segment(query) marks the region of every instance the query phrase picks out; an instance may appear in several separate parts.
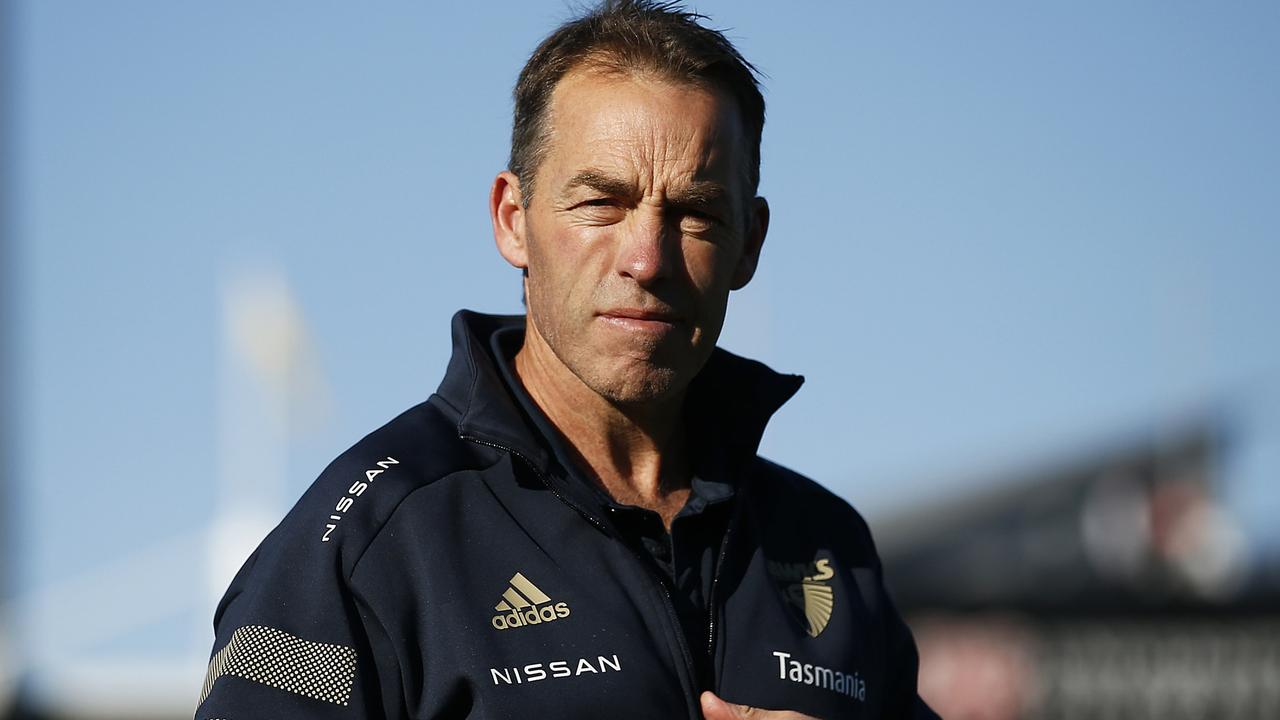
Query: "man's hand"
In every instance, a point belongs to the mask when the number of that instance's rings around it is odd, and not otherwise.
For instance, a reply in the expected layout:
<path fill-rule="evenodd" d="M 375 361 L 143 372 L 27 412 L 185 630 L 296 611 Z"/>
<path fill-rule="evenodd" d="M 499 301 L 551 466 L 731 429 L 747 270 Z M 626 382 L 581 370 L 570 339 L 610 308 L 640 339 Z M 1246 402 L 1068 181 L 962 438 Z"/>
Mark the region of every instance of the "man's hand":
<path fill-rule="evenodd" d="M 701 706 L 705 720 L 818 720 L 817 718 L 790 711 L 766 710 L 728 703 L 709 691 L 701 695 Z"/>

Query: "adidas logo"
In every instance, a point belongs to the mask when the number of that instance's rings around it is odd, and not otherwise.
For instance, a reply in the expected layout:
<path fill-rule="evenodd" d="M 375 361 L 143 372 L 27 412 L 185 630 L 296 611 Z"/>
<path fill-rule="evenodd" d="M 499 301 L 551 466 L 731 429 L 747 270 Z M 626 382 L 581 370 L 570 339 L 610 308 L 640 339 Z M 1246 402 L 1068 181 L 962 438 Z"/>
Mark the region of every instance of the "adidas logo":
<path fill-rule="evenodd" d="M 491 623 L 495 629 L 503 630 L 554 621 L 566 617 L 570 614 L 570 609 L 565 602 L 551 603 L 551 599 L 536 586 L 518 572 L 509 580 L 509 586 L 502 594 L 503 600 L 494 607 L 500 613 L 493 616 Z"/>

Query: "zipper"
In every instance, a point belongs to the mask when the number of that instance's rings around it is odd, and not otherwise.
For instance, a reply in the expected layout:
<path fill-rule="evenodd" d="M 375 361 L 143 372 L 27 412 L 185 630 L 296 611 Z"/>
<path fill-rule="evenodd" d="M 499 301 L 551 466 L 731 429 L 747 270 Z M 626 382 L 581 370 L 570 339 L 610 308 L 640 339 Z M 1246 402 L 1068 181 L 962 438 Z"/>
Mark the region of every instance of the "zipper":
<path fill-rule="evenodd" d="M 664 607 L 666 611 L 669 627 L 675 629 L 676 646 L 680 649 L 684 664 L 685 676 L 689 687 L 697 692 L 697 680 L 691 654 L 686 642 L 682 628 L 676 615 L 670 593 L 665 584 L 649 567 L 646 560 L 607 526 L 561 494 L 532 460 L 514 448 L 459 432 L 459 438 L 478 444 L 506 452 L 520 459 L 555 497 L 574 510 L 591 524 L 628 548 L 636 560 L 648 574 L 656 580 L 661 592 Z M 699 699 L 686 697 L 692 717 L 700 717 Z M 729 536 L 726 532 L 726 544 Z M 724 549 L 722 544 L 722 561 Z M 715 582 L 713 577 L 713 592 Z"/>
<path fill-rule="evenodd" d="M 714 647 L 716 620 L 716 614 L 715 597 L 721 569 L 727 554 L 727 550 L 733 527 L 732 521 L 727 528 L 721 544 L 721 548 L 713 576 L 708 598 L 708 631 L 707 646 L 708 656 L 714 667 Z"/>
<path fill-rule="evenodd" d="M 717 608 L 715 603 L 716 595 L 716 590 L 727 553 L 731 537 L 736 526 L 744 504 L 741 495 L 747 489 L 743 486 L 739 491 L 739 497 L 735 498 L 735 505 L 725 532 L 716 564 L 713 572 L 713 576 L 707 602 L 708 614 L 707 656 L 711 666 L 712 679 L 713 685 L 717 676 L 714 650 L 716 626 Z"/>
<path fill-rule="evenodd" d="M 476 437 L 460 433 L 459 438 L 492 448 L 504 451 L 520 459 L 538 478 L 556 498 L 573 509 L 595 527 L 612 536 L 611 531 L 602 523 L 562 495 L 550 482 L 538 468 L 534 462 L 516 449 Z"/>
<path fill-rule="evenodd" d="M 690 649 L 684 635 L 683 626 L 680 622 L 674 608 L 674 603 L 665 580 L 653 568 L 650 560 L 642 555 L 624 540 L 620 540 L 627 548 L 645 573 L 650 576 L 661 591 L 664 606 L 670 627 L 675 629 L 674 634 L 683 659 L 687 676 L 690 680 L 690 687 L 696 691 L 698 680 Z M 693 705 L 699 705 L 696 697 Z"/>

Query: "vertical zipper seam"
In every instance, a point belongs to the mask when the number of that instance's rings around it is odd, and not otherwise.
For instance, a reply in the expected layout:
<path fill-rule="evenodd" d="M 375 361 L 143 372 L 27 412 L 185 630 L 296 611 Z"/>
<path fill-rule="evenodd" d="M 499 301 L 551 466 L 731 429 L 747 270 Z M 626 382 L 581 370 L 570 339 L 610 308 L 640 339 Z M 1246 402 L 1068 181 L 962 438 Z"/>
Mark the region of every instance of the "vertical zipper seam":
<path fill-rule="evenodd" d="M 574 510 L 595 527 L 623 543 L 650 577 L 656 580 L 662 594 L 664 609 L 666 610 L 668 623 L 675 628 L 676 646 L 680 649 L 690 687 L 696 691 L 697 680 L 693 665 L 691 652 L 683 635 L 683 629 L 676 615 L 670 593 L 666 586 L 644 563 L 638 552 L 598 520 L 569 500 L 554 488 L 547 478 L 530 459 L 516 449 L 460 432 L 459 438 L 506 452 L 520 459 L 538 478 L 557 499 Z M 686 698 L 690 710 L 694 712 L 697 708 L 697 699 Z"/>
<path fill-rule="evenodd" d="M 714 649 L 716 618 L 716 590 L 728 551 L 729 543 L 740 514 L 742 506 L 741 498 L 735 498 L 736 504 L 722 540 L 720 552 L 713 573 L 712 581 L 708 597 L 708 639 L 707 644 L 708 658 L 711 663 L 713 676 L 715 672 L 715 662 Z M 745 488 L 738 490 L 740 495 Z"/>
<path fill-rule="evenodd" d="M 624 540 L 623 542 L 644 572 L 654 580 L 661 591 L 664 602 L 663 606 L 667 614 L 669 623 L 676 630 L 675 634 L 677 638 L 676 644 L 680 651 L 685 664 L 686 672 L 696 690 L 697 679 L 690 649 L 684 635 L 683 627 L 675 611 L 671 593 L 663 579 L 657 575 L 649 565 L 649 561 Z"/>

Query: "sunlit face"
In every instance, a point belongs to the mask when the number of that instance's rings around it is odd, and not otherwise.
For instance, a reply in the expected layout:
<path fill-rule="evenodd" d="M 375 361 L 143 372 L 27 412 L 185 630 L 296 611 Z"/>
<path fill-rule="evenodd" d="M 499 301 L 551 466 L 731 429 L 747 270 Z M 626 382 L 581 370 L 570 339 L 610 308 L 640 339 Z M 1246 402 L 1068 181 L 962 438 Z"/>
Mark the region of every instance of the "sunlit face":
<path fill-rule="evenodd" d="M 745 285 L 753 272 L 767 221 L 767 206 L 748 192 L 743 128 L 733 100 L 720 92 L 656 79 L 578 70 L 561 79 L 551 98 L 549 144 L 534 181 L 535 192 L 524 215 L 525 256 L 512 261 L 527 270 L 528 342 L 544 341 L 558 360 L 592 390 L 616 404 L 643 403 L 680 393 L 708 359 L 722 328 L 729 291 Z"/>

